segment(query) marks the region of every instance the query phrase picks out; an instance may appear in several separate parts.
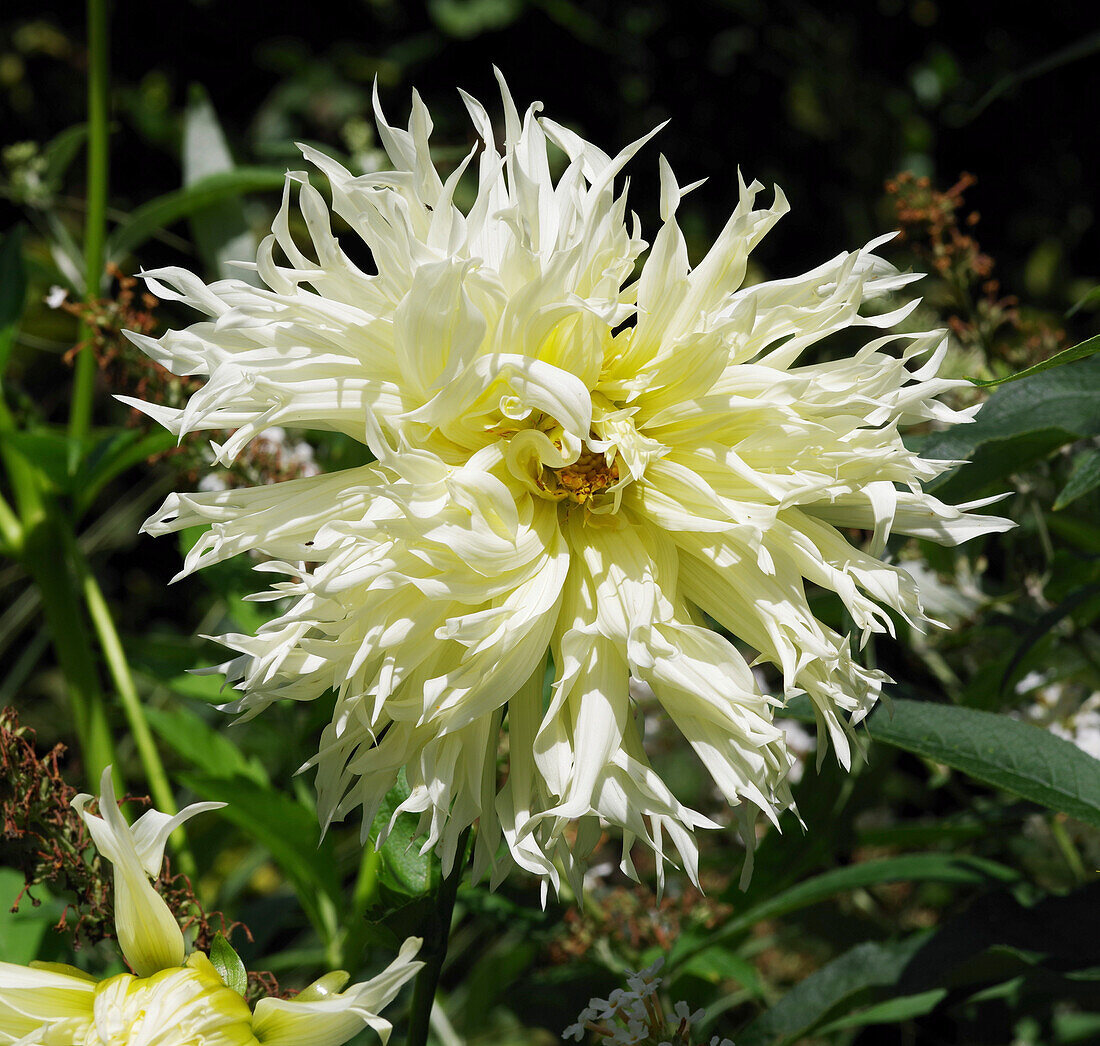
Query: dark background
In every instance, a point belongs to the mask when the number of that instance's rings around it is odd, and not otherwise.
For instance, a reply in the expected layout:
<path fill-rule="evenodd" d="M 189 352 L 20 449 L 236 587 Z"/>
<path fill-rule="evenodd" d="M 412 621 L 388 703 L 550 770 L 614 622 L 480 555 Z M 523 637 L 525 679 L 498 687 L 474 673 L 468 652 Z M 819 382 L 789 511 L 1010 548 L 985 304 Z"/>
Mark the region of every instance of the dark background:
<path fill-rule="evenodd" d="M 170 3 L 115 3 L 111 34 L 116 117 L 111 196 L 122 207 L 178 186 L 179 120 L 191 84 L 206 88 L 240 161 L 294 160 L 286 145 L 298 137 L 340 149 L 369 110 L 370 83 L 377 76 L 391 122 L 405 119 L 411 86 L 422 92 L 436 121 L 438 141 L 461 146 L 470 134 L 455 88 L 462 85 L 494 110 L 493 62 L 503 69 L 519 106 L 540 98 L 550 113 L 611 152 L 669 117 L 673 122 L 633 165 L 633 202 L 651 232 L 655 218 L 656 150 L 665 151 L 682 181 L 710 178 L 682 209 L 689 236 L 700 242 L 719 228 L 735 198 L 735 168 L 786 190 L 793 210 L 770 237 L 762 257 L 768 268 L 785 275 L 891 227 L 892 213 L 883 201 L 883 180 L 903 168 L 929 175 L 944 189 L 965 169 L 980 179 L 967 200 L 982 213 L 981 246 L 996 259 L 1004 283 L 1036 305 L 1058 308 L 1071 304 L 1073 280 L 1096 275 L 1094 141 L 1100 20 L 1091 4 L 1058 2 L 1041 5 L 875 0 L 838 4 L 800 0 L 662 0 L 646 3 L 563 0 L 372 0 L 276 4 L 245 0 L 176 0 Z M 83 117 L 83 5 L 13 3 L 0 15 L 0 108 L 6 141 L 47 138 Z"/>

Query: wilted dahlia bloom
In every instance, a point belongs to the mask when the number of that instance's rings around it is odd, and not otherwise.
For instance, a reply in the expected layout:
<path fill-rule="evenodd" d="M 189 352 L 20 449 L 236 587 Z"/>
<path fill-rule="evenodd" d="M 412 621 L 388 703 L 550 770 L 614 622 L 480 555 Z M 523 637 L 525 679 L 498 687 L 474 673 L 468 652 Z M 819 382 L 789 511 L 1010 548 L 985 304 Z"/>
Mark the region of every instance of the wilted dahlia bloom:
<path fill-rule="evenodd" d="M 340 991 L 349 978 L 342 970 L 325 975 L 292 999 L 264 998 L 251 1010 L 239 992 L 228 986 L 208 956 L 197 950 L 186 957 L 185 940 L 175 917 L 149 881 L 159 874 L 168 835 L 192 815 L 226 805 L 206 802 L 191 805 L 174 817 L 149 809 L 130 827 L 119 811 L 108 767 L 101 780 L 100 817 L 85 811 L 93 796 L 81 793 L 72 800 L 99 851 L 114 867 L 116 934 L 125 959 L 133 971 L 98 981 L 73 966 L 39 962 L 26 967 L 0 962 L 0 1043 L 18 1046 L 298 1046 L 340 1046 L 368 1026 L 387 1042 L 392 1025 L 377 1014 L 423 964 L 413 960 L 421 942 L 418 938 L 407 939 L 394 962 L 376 978 Z"/>
<path fill-rule="evenodd" d="M 378 131 L 394 169 L 357 176 L 308 146 L 304 156 L 328 178 L 334 210 L 372 260 L 364 269 L 335 238 L 325 200 L 303 172 L 288 173 L 282 206 L 253 266 L 264 287 L 230 279 L 208 284 L 178 267 L 147 273 L 152 291 L 207 315 L 189 329 L 132 340 L 173 372 L 207 377 L 183 410 L 130 401 L 173 431 L 233 430 L 215 452 L 224 463 L 269 425 L 339 431 L 365 443 L 377 460 L 366 466 L 265 487 L 172 495 L 145 525 L 152 535 L 208 525 L 187 558 L 183 574 L 247 551 L 262 557 L 256 569 L 286 576 L 267 592 L 278 612 L 257 634 L 221 637 L 239 655 L 222 668 L 243 696 L 231 707 L 252 716 L 276 699 L 313 700 L 335 690 L 335 708 L 315 759 L 321 816 L 326 823 L 362 806 L 365 832 L 401 767 L 412 790 L 400 809 L 421 814 L 420 829 L 450 864 L 463 828 L 479 820 L 475 868 L 502 876 L 510 860 L 558 885 L 558 866 L 575 878 L 604 824 L 622 829 L 626 870 L 631 843 L 641 839 L 662 856 L 671 843 L 692 877 L 698 856 L 693 830 L 715 824 L 680 802 L 646 759 L 638 711 L 659 711 L 685 736 L 730 804 L 774 817 L 791 804 L 785 739 L 742 653 L 704 614 L 781 671 L 785 696 L 806 692 L 842 763 L 849 763 L 849 731 L 873 706 L 884 678 L 854 661 L 848 638 L 814 618 L 805 583 L 838 592 L 861 639 L 893 629 L 891 611 L 919 625 L 924 618 L 912 579 L 881 558 L 891 531 L 953 543 L 1009 524 L 937 502 L 920 485 L 949 467 L 905 449 L 897 430 L 907 422 L 969 420 L 935 398 L 959 383 L 937 378 L 945 333 L 876 335 L 855 356 L 807 365 L 803 353 L 845 327 L 892 328 L 910 309 L 861 314 L 861 307 L 911 282 L 872 252 L 882 239 L 794 278 L 744 286 L 748 254 L 788 208 L 778 189 L 771 207 L 755 208 L 759 185 L 739 182 L 739 203 L 707 256 L 692 268 L 675 213 L 685 191 L 660 159 L 662 225 L 638 276 L 634 267 L 647 246 L 615 180 L 646 138 L 612 157 L 530 107 L 522 119 L 503 84 L 504 143 L 479 102 L 462 95 L 481 141 L 444 181 L 429 158 L 430 114 L 415 94 L 408 131 L 388 126 L 376 101 Z M 453 202 L 461 178 L 476 157 L 477 193 L 466 213 Z M 849 527 L 871 532 L 866 548 L 849 543 Z M 311 243 L 300 246 L 291 225 L 300 222 Z"/>

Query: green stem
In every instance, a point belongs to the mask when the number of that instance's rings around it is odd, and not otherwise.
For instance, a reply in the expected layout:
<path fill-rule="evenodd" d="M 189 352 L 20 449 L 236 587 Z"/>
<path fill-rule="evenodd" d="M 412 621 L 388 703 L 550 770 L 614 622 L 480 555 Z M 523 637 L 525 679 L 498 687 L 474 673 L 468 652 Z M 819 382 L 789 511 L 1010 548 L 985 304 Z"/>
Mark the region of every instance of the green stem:
<path fill-rule="evenodd" d="M 1053 836 L 1076 882 L 1080 884 L 1088 881 L 1088 874 L 1081 856 L 1066 828 L 1064 822 L 1064 815 L 1056 814 L 1050 818 L 1050 825 Z"/>
<path fill-rule="evenodd" d="M 461 836 L 451 872 L 443 878 L 437 894 L 435 915 L 424 931 L 424 942 L 418 957 L 426 963 L 415 978 L 411 1003 L 406 1046 L 427 1046 L 431 1013 L 444 961 L 446 956 L 458 887 L 465 869 L 465 858 L 469 833 L 468 828 Z"/>
<path fill-rule="evenodd" d="M 340 955 L 339 968 L 351 969 L 358 961 L 366 941 L 369 926 L 365 914 L 377 900 L 379 886 L 378 875 L 382 862 L 382 854 L 369 842 L 364 849 L 353 891 L 350 917 L 342 919 L 342 935 L 339 939 Z"/>
<path fill-rule="evenodd" d="M 70 551 L 81 585 L 82 594 L 113 682 L 118 693 L 136 746 L 155 806 L 163 812 L 174 816 L 178 811 L 173 792 L 156 744 L 148 724 L 137 688 L 111 612 L 98 582 L 82 554 L 73 541 Z M 180 869 L 186 875 L 193 878 L 198 869 L 189 849 L 185 830 L 182 826 L 172 833 Z"/>
<path fill-rule="evenodd" d="M 88 75 L 88 129 L 86 210 L 84 238 L 85 270 L 85 298 L 90 301 L 98 297 L 104 264 L 109 161 L 109 102 L 108 23 L 107 0 L 87 0 L 87 23 L 89 56 Z M 84 324 L 80 336 L 84 349 L 77 353 L 69 425 L 69 433 L 78 441 L 86 437 L 90 426 L 95 383 L 96 360 L 89 344 L 94 331 Z"/>
<path fill-rule="evenodd" d="M 352 899 L 354 920 L 360 919 L 377 897 L 378 891 L 378 875 L 382 860 L 382 854 L 372 845 L 366 845 L 362 857 Z"/>

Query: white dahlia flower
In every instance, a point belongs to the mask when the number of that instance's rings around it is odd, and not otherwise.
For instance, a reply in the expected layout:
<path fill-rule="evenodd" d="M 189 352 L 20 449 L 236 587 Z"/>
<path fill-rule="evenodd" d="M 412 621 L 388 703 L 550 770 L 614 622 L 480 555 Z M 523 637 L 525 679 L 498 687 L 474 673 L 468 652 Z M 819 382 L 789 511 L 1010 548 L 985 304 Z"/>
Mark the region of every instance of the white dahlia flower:
<path fill-rule="evenodd" d="M 292 999 L 262 998 L 251 1011 L 241 994 L 227 985 L 207 955 L 197 951 L 186 957 L 185 940 L 175 917 L 149 881 L 159 874 L 166 840 L 173 830 L 195 814 L 226 805 L 222 803 L 194 803 L 174 817 L 149 809 L 130 827 L 118 808 L 108 766 L 101 779 L 100 817 L 85 812 L 92 795 L 76 795 L 72 804 L 83 819 L 97 849 L 115 868 L 115 928 L 123 955 L 133 971 L 99 981 L 75 967 L 54 963 L 34 963 L 26 967 L 0 961 L 0 1043 L 16 1046 L 336 1046 L 340 1046 L 366 1027 L 374 1029 L 385 1044 L 392 1026 L 377 1014 L 423 964 L 413 960 L 421 942 L 417 937 L 406 940 L 393 964 L 375 978 L 340 991 L 349 978 L 342 970 L 326 974 Z"/>
<path fill-rule="evenodd" d="M 475 871 L 504 875 L 510 860 L 557 885 L 559 866 L 576 882 L 604 825 L 623 830 L 625 868 L 636 839 L 663 855 L 670 843 L 693 878 L 698 856 L 693 830 L 714 823 L 681 803 L 647 761 L 637 713 L 658 709 L 685 735 L 731 805 L 775 816 L 792 804 L 786 779 L 793 760 L 744 656 L 703 614 L 782 671 L 786 696 L 806 692 L 842 763 L 849 763 L 849 731 L 873 706 L 885 677 L 854 660 L 848 638 L 814 618 L 805 583 L 838 592 L 861 638 L 893 630 L 891 611 L 919 625 L 924 618 L 912 578 L 881 558 L 891 531 L 952 544 L 1011 524 L 943 504 L 920 489 L 950 464 L 923 460 L 901 443 L 899 425 L 970 420 L 936 399 L 962 382 L 937 379 L 946 333 L 876 335 L 854 357 L 802 364 L 804 352 L 844 328 L 891 329 L 910 309 L 863 314 L 860 307 L 913 281 L 872 253 L 888 236 L 796 277 L 744 287 L 747 255 L 788 208 L 778 188 L 771 207 L 754 208 L 760 186 L 739 181 L 739 204 L 707 256 L 692 268 L 675 213 L 685 191 L 660 159 L 662 224 L 639 276 L 634 271 L 646 245 L 616 180 L 645 137 L 613 158 L 531 107 L 522 119 L 502 82 L 505 141 L 498 147 L 489 115 L 475 99 L 462 95 L 481 141 L 444 181 L 429 158 L 430 114 L 415 94 L 408 131 L 388 126 L 375 99 L 379 133 L 395 169 L 356 176 L 312 147 L 302 152 L 329 180 L 333 209 L 372 258 L 370 270 L 355 263 L 332 232 L 327 204 L 304 172 L 288 173 L 282 205 L 253 267 L 265 286 L 225 279 L 208 285 L 179 267 L 147 273 L 153 293 L 197 308 L 206 318 L 183 331 L 131 339 L 173 372 L 208 379 L 182 410 L 128 400 L 173 431 L 234 430 L 214 451 L 224 463 L 269 426 L 337 430 L 365 443 L 377 461 L 363 467 L 263 487 L 171 495 L 145 526 L 154 535 L 208 525 L 187 558 L 183 574 L 247 551 L 264 557 L 256 569 L 286 576 L 263 597 L 281 601 L 276 617 L 256 634 L 221 637 L 239 655 L 222 668 L 242 695 L 231 708 L 251 716 L 280 697 L 309 702 L 335 691 L 335 708 L 314 761 L 324 823 L 362 806 L 365 832 L 402 766 L 412 791 L 400 809 L 419 813 L 425 848 L 439 846 L 449 867 L 463 829 L 478 820 Z M 456 186 L 476 157 L 478 193 L 467 213 L 454 205 Z M 848 527 L 872 532 L 866 548 L 849 543 Z M 548 141 L 569 161 L 555 180 Z M 312 241 L 303 248 L 291 233 L 292 214 Z M 547 703 L 543 685 L 549 659 L 555 680 Z M 502 726 L 507 730 L 506 772 L 500 771 Z"/>

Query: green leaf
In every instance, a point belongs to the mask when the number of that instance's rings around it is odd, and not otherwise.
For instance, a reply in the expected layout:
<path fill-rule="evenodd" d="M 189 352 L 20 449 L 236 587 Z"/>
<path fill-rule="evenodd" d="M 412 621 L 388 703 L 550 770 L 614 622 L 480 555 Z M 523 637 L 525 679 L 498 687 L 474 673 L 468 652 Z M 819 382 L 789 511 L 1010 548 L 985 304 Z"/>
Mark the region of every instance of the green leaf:
<path fill-rule="evenodd" d="M 292 884 L 301 904 L 324 939 L 329 939 L 335 931 L 335 913 L 340 902 L 341 890 L 331 834 L 322 839 L 315 812 L 296 800 L 241 774 L 223 777 L 204 773 L 187 772 L 179 775 L 180 782 L 206 800 L 227 803 L 220 814 L 253 840 L 266 848 Z"/>
<path fill-rule="evenodd" d="M 209 959 L 227 987 L 244 996 L 247 990 L 247 974 L 244 964 L 222 933 L 217 932 L 211 945 Z"/>
<path fill-rule="evenodd" d="M 1018 372 L 990 380 L 983 380 L 972 378 L 966 379 L 979 388 L 989 388 L 1030 377 L 1041 372 L 1092 356 L 1100 351 L 1100 334 L 1059 352 L 1045 360 Z"/>
<path fill-rule="evenodd" d="M 1080 438 L 1100 434 L 1100 358 L 1095 357 L 1039 374 L 996 390 L 970 424 L 955 425 L 943 432 L 934 433 L 920 443 L 920 455 L 925 458 L 969 461 L 925 485 L 944 500 L 961 500 L 997 490 L 1005 478 L 1028 467 L 1061 446 Z"/>
<path fill-rule="evenodd" d="M 33 428 L 12 431 L 4 434 L 4 440 L 7 446 L 21 456 L 38 477 L 41 489 L 50 490 L 55 493 L 65 493 L 70 490 L 74 481 L 69 470 L 69 461 L 80 460 L 85 443 L 71 437 L 65 428 L 38 426 Z"/>
<path fill-rule="evenodd" d="M 1082 309 L 1090 306 L 1094 303 L 1100 302 L 1100 284 L 1093 287 L 1080 298 L 1066 313 L 1066 317 L 1070 318 Z"/>
<path fill-rule="evenodd" d="M 880 705 L 868 719 L 866 729 L 873 740 L 890 744 L 960 771 L 977 780 L 1100 827 L 1100 762 L 1071 743 L 1037 726 L 1000 714 L 930 702 L 896 698 Z M 796 698 L 784 713 L 809 722 L 814 718 L 807 699 Z"/>
<path fill-rule="evenodd" d="M 267 776 L 260 764 L 250 760 L 221 732 L 212 728 L 199 715 L 187 708 L 178 706 L 169 710 L 146 705 L 145 713 L 153 729 L 163 741 L 192 766 L 214 777 L 245 776 L 261 784 L 267 783 Z"/>
<path fill-rule="evenodd" d="M 1098 960 L 1097 936 L 1082 927 L 1100 899 L 1100 884 L 1093 883 L 1067 896 L 1048 897 L 1028 908 L 1003 891 L 983 896 L 935 931 L 920 933 L 896 942 L 867 942 L 852 948 L 806 978 L 736 1036 L 737 1046 L 779 1046 L 820 1029 L 825 1022 L 831 1028 L 895 1022 L 926 1013 L 938 1003 L 934 991 L 968 986 L 984 990 L 1031 967 L 1037 972 L 1036 985 L 1059 993 L 1074 975 L 1070 971 L 1088 971 Z M 870 1007 L 855 1015 L 858 1007 Z"/>
<path fill-rule="evenodd" d="M 233 699 L 234 691 L 226 685 L 224 678 L 221 674 L 207 673 L 200 674 L 199 669 L 193 669 L 165 680 L 164 685 L 177 695 L 215 705 L 221 705 Z"/>
<path fill-rule="evenodd" d="M 78 515 L 82 515 L 91 507 L 102 488 L 113 479 L 130 468 L 175 446 L 178 439 L 171 433 L 160 429 L 149 432 L 138 429 L 125 429 L 109 433 L 93 446 L 83 462 L 74 484 L 74 494 Z"/>
<path fill-rule="evenodd" d="M 0 961 L 21 965 L 44 957 L 45 946 L 51 938 L 59 935 L 49 933 L 60 917 L 65 907 L 62 902 L 54 898 L 46 886 L 39 884 L 34 887 L 32 893 L 37 905 L 24 893 L 18 912 L 10 910 L 25 885 L 24 875 L 14 868 L 2 867 L 0 871 Z"/>
<path fill-rule="evenodd" d="M 431 18 L 447 35 L 462 39 L 469 39 L 491 31 L 502 29 L 517 19 L 523 11 L 524 5 L 518 0 L 429 0 L 428 7 Z"/>
<path fill-rule="evenodd" d="M 1061 510 L 1076 500 L 1100 486 L 1100 451 L 1096 448 L 1088 448 L 1075 456 L 1071 473 L 1065 486 L 1055 501 L 1053 507 L 1055 511 Z"/>
<path fill-rule="evenodd" d="M 749 960 L 723 946 L 714 946 L 693 955 L 675 968 L 674 972 L 667 975 L 678 978 L 691 976 L 716 986 L 723 981 L 735 981 L 752 996 L 762 998 L 768 995 L 756 966 Z"/>
<path fill-rule="evenodd" d="M 761 1046 L 788 1042 L 808 1033 L 842 1004 L 857 1005 L 872 989 L 888 987 L 898 981 L 907 965 L 926 941 L 928 934 L 919 934 L 902 941 L 885 943 L 867 942 L 853 948 L 807 977 L 792 989 L 771 1008 L 736 1035 L 737 1046 Z"/>
<path fill-rule="evenodd" d="M 250 230 L 240 197 L 222 201 L 196 211 L 191 215 L 190 224 L 194 240 L 208 272 L 220 278 L 232 277 L 259 282 L 256 274 L 230 266 L 233 261 L 255 259 L 256 241 Z M 235 164 L 216 114 L 204 90 L 196 84 L 193 88 L 184 121 L 183 160 L 183 180 L 185 186 L 192 186 L 206 177 L 235 169 Z"/>
<path fill-rule="evenodd" d="M 421 842 L 414 839 L 419 817 L 408 812 L 400 814 L 380 851 L 383 859 L 380 881 L 401 893 L 414 897 L 429 893 L 433 887 L 432 853 L 420 854 Z M 411 793 L 402 769 L 395 785 L 387 794 L 373 823 L 370 838 L 372 845 L 383 827 L 389 823 L 396 809 Z"/>
<path fill-rule="evenodd" d="M 1015 883 L 1020 878 L 1018 873 L 1004 865 L 983 858 L 943 853 L 929 853 L 891 857 L 867 861 L 828 871 L 800 883 L 742 911 L 726 921 L 716 930 L 693 941 L 688 937 L 686 955 L 678 941 L 670 957 L 670 966 L 707 948 L 735 939 L 763 920 L 775 918 L 826 900 L 842 892 L 886 883 L 927 881 L 961 885 L 983 885 L 993 883 Z"/>
<path fill-rule="evenodd" d="M 184 188 L 162 195 L 136 209 L 109 237 L 107 246 L 109 259 L 117 263 L 161 230 L 206 208 L 247 193 L 281 189 L 285 179 L 284 171 L 263 167 L 238 167 L 233 170 L 209 175 Z"/>
<path fill-rule="evenodd" d="M 26 228 L 20 223 L 0 239 L 0 377 L 2 377 L 14 340 L 15 332 L 23 314 L 27 285 L 27 280 L 23 257 L 23 242 Z"/>
<path fill-rule="evenodd" d="M 88 124 L 80 123 L 69 127 L 59 133 L 43 148 L 42 155 L 46 162 L 45 179 L 48 185 L 59 187 L 66 173 L 88 137 Z"/>
<path fill-rule="evenodd" d="M 931 1012 L 948 995 L 948 988 L 936 988 L 910 995 L 899 996 L 869 1007 L 857 1013 L 851 1014 L 829 1023 L 817 1030 L 822 1035 L 845 1029 L 877 1024 L 896 1024 Z"/>

